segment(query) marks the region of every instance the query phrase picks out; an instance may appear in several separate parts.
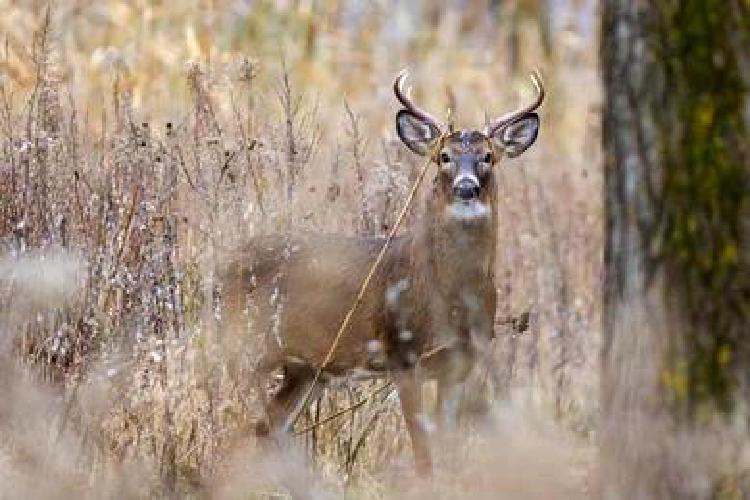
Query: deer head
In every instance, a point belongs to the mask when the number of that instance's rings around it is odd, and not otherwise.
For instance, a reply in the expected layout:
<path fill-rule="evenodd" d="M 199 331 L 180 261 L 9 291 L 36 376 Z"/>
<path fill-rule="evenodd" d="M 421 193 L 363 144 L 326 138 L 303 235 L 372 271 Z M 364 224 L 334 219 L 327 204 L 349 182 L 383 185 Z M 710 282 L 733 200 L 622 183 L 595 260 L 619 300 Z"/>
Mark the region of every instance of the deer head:
<path fill-rule="evenodd" d="M 404 69 L 395 80 L 394 93 L 404 108 L 398 112 L 396 121 L 398 134 L 403 143 L 412 151 L 423 156 L 429 156 L 439 167 L 439 174 L 436 180 L 437 190 L 449 217 L 467 222 L 486 219 L 491 215 L 490 205 L 494 184 L 494 167 L 502 157 L 517 157 L 533 144 L 538 134 L 539 118 L 535 111 L 541 104 L 544 98 L 544 90 L 538 74 L 532 72 L 531 79 L 537 90 L 536 99 L 530 104 L 490 121 L 483 130 L 454 130 L 414 104 L 403 86 L 408 73 Z"/>

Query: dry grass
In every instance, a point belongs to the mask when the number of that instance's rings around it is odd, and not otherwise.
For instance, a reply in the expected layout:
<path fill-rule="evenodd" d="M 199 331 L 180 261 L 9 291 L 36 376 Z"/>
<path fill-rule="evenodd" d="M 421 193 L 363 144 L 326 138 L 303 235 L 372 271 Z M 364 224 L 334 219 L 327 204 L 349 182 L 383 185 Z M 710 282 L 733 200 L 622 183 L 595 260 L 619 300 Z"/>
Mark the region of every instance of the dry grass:
<path fill-rule="evenodd" d="M 0 3 L 7 41 L 0 55 L 0 312 L 3 394 L 12 394 L 0 404 L 0 484 L 14 485 L 8 496 L 140 497 L 173 493 L 261 499 L 315 484 L 317 496 L 373 498 L 456 494 L 469 488 L 482 498 L 503 490 L 515 498 L 581 497 L 587 469 L 586 445 L 595 431 L 598 399 L 599 279 L 602 241 L 598 139 L 598 92 L 592 40 L 561 22 L 553 32 L 555 52 L 544 55 L 534 18 L 516 17 L 502 9 L 494 21 L 481 1 L 464 11 L 423 1 L 391 10 L 387 1 L 363 7 L 354 2 L 186 2 L 166 3 L 134 2 L 62 2 L 46 17 L 43 2 Z M 257 447 L 247 430 L 257 410 L 250 381 L 232 379 L 225 369 L 219 345 L 221 312 L 213 277 L 226 249 L 248 234 L 291 227 L 355 234 L 381 234 L 391 225 L 414 175 L 415 159 L 394 139 L 391 79 L 403 65 L 412 67 L 416 96 L 434 111 L 455 100 L 459 125 L 480 126 L 485 112 L 503 112 L 531 93 L 525 74 L 512 74 L 503 32 L 512 18 L 520 24 L 520 68 L 541 67 L 550 91 L 542 119 L 542 134 L 533 152 L 502 167 L 497 337 L 491 370 L 475 374 L 472 406 L 484 423 L 466 423 L 466 441 L 438 467 L 450 473 L 432 485 L 416 485 L 411 477 L 410 449 L 395 395 L 386 390 L 354 411 L 299 437 L 297 451 L 278 455 Z M 377 385 L 330 391 L 306 412 L 302 427 L 357 402 Z M 528 310 L 532 318 L 529 331 L 517 337 L 502 320 Z M 254 352 L 242 360 L 251 367 Z"/>

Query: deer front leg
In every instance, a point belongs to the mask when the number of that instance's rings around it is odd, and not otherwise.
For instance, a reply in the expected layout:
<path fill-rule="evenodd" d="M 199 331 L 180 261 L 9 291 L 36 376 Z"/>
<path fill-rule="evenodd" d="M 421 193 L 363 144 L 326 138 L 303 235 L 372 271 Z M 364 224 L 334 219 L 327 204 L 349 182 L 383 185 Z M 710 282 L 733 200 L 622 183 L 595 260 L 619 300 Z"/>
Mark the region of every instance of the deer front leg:
<path fill-rule="evenodd" d="M 438 424 L 441 431 L 455 432 L 458 425 L 458 420 L 463 392 L 463 383 L 458 383 L 452 380 L 438 379 L 437 384 L 437 410 Z"/>
<path fill-rule="evenodd" d="M 421 386 L 418 381 L 414 370 L 399 375 L 394 380 L 397 386 L 404 420 L 411 440 L 417 474 L 421 476 L 432 475 L 432 462 L 428 435 L 420 419 L 422 412 Z"/>
<path fill-rule="evenodd" d="M 423 367 L 437 382 L 437 395 L 436 416 L 438 425 L 441 431 L 456 431 L 463 396 L 464 382 L 472 368 L 473 362 L 470 348 L 459 341 L 444 345 L 441 349 L 432 352 L 423 362 Z"/>

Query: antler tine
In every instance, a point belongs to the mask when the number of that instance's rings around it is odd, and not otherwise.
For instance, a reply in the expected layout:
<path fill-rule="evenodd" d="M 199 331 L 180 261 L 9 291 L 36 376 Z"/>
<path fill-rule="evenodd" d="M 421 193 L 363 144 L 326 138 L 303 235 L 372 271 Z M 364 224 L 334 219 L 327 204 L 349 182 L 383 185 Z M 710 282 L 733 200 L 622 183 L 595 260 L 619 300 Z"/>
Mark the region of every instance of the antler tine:
<path fill-rule="evenodd" d="M 415 105 L 409 96 L 410 89 L 404 89 L 404 83 L 408 75 L 408 69 L 404 68 L 399 73 L 394 82 L 394 93 L 396 97 L 403 106 L 406 109 L 424 121 L 428 122 L 434 126 L 439 130 L 444 131 L 445 129 L 445 124 L 429 113 Z"/>
<path fill-rule="evenodd" d="M 537 109 L 543 102 L 545 95 L 545 91 L 541 77 L 537 71 L 535 70 L 529 75 L 536 89 L 537 95 L 535 100 L 530 104 L 517 110 L 508 113 L 491 121 L 487 128 L 488 135 L 492 135 L 497 129 L 514 121 L 524 115 Z"/>

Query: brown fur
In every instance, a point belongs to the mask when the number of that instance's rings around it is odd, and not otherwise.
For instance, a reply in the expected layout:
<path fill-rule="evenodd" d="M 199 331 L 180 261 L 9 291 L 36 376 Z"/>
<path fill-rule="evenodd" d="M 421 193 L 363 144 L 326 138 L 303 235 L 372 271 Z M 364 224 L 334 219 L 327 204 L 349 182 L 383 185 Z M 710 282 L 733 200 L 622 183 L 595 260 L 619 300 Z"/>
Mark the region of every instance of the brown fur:
<path fill-rule="evenodd" d="M 496 233 L 496 210 L 494 181 L 485 191 L 486 200 L 492 208 L 491 217 L 477 224 L 446 220 L 444 209 L 447 195 L 438 174 L 419 229 L 395 239 L 336 349 L 330 364 L 324 368 L 323 379 L 333 376 L 345 376 L 358 367 L 392 377 L 399 387 L 406 420 L 414 445 L 420 469 L 429 470 L 430 459 L 424 432 L 415 421 L 421 405 L 413 368 L 419 363 L 424 375 L 450 385 L 461 382 L 474 364 L 476 342 L 490 339 L 496 303 L 494 269 Z M 265 236 L 252 239 L 233 258 L 223 274 L 227 327 L 230 337 L 240 341 L 248 335 L 245 311 L 249 300 L 256 307 L 255 330 L 265 334 L 264 349 L 256 374 L 262 381 L 276 368 L 285 368 L 283 383 L 266 402 L 270 428 L 275 431 L 289 418 L 298 399 L 306 393 L 316 369 L 321 366 L 339 328 L 384 240 L 316 234 L 298 234 L 288 239 L 282 236 Z M 288 298 L 281 307 L 280 344 L 272 330 L 275 309 L 270 300 L 276 286 Z M 472 311 L 465 302 L 467 293 L 476 295 L 478 309 Z M 373 340 L 380 342 L 382 352 L 367 350 Z M 409 284 L 402 290 L 394 287 L 404 280 Z M 437 350 L 430 358 L 422 359 L 423 354 Z M 290 249 L 288 263 L 284 256 L 285 248 Z M 412 338 L 404 335 L 404 331 L 412 332 Z"/>
<path fill-rule="evenodd" d="M 424 474 L 432 469 L 427 433 L 417 419 L 422 410 L 420 382 L 416 374 L 438 380 L 439 410 L 447 416 L 456 416 L 456 388 L 465 379 L 492 334 L 496 304 L 494 269 L 496 250 L 497 204 L 494 168 L 498 155 L 518 156 L 536 140 L 539 120 L 534 111 L 544 96 L 539 77 L 532 77 L 539 93 L 535 103 L 494 122 L 486 133 L 465 130 L 446 133 L 444 126 L 411 102 L 403 88 L 404 72 L 395 81 L 394 92 L 404 107 L 395 118 L 400 139 L 415 153 L 431 156 L 438 169 L 422 217 L 413 231 L 394 240 L 327 365 L 323 366 L 339 328 L 385 240 L 311 234 L 260 237 L 252 240 L 231 259 L 223 277 L 227 321 L 225 330 L 235 356 L 248 342 L 246 311 L 249 297 L 256 308 L 254 332 L 264 332 L 263 352 L 255 373 L 269 421 L 256 430 L 263 432 L 289 430 L 312 385 L 317 371 L 321 369 L 321 381 L 366 373 L 390 378 L 398 388 L 405 422 L 411 438 L 418 470 Z M 284 371 L 280 386 L 267 392 L 264 383 L 278 367 Z"/>

